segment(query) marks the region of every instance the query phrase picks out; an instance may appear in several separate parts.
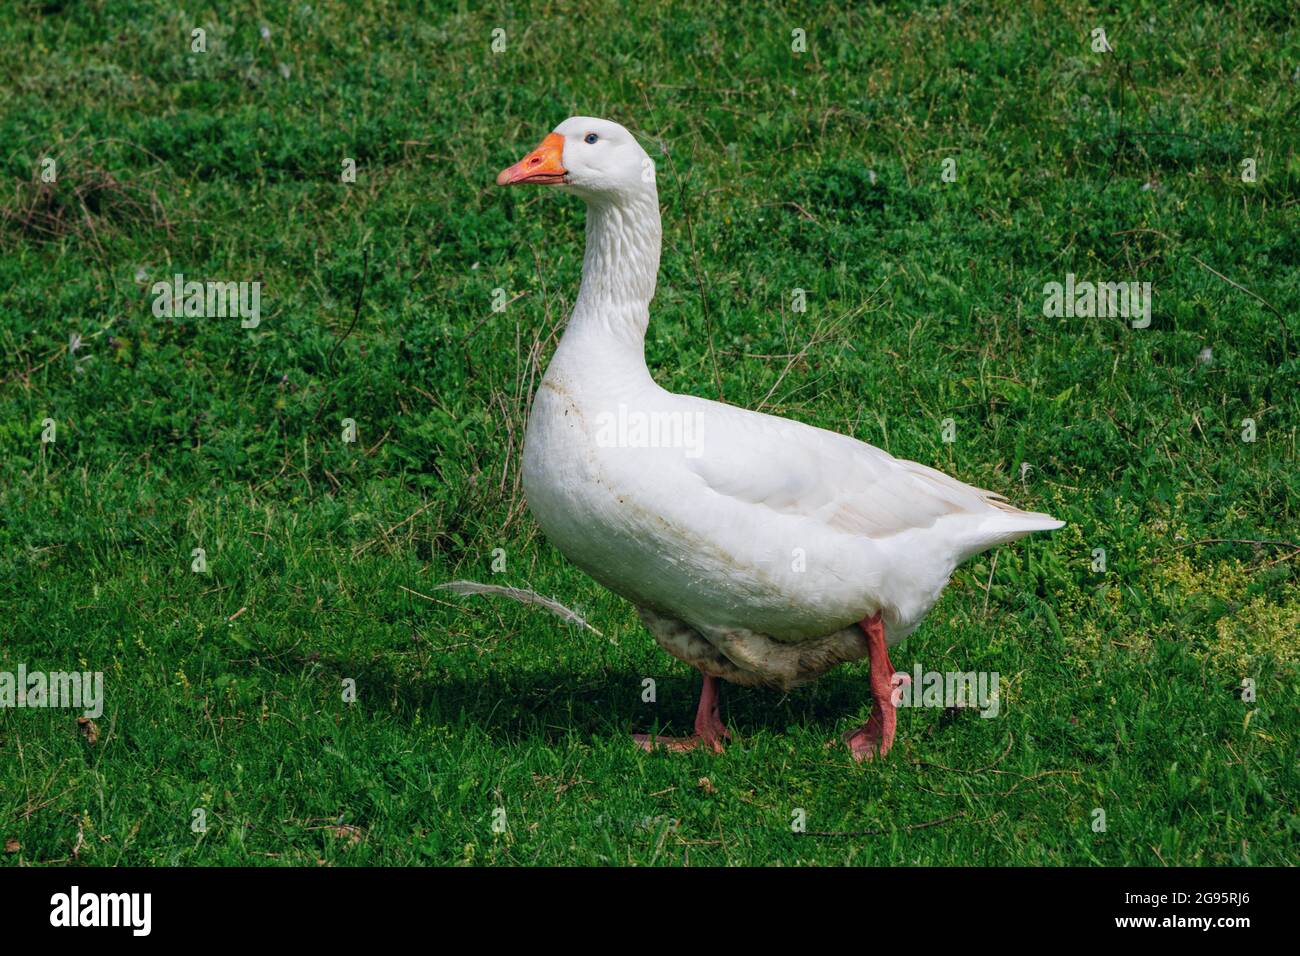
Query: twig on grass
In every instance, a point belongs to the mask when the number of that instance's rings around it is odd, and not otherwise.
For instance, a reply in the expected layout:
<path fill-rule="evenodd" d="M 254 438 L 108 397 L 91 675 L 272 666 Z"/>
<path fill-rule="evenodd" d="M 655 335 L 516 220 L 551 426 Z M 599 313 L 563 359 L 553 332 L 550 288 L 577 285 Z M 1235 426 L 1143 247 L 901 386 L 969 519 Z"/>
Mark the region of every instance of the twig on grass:
<path fill-rule="evenodd" d="M 838 334 L 843 324 L 861 314 L 871 303 L 875 296 L 889 280 L 889 275 L 866 298 L 863 302 L 832 320 L 820 322 L 811 335 L 798 352 L 792 355 L 765 396 L 756 406 L 755 411 L 761 412 L 793 367 L 822 342 L 829 340 Z"/>
<path fill-rule="evenodd" d="M 1245 293 L 1257 301 L 1277 317 L 1281 331 L 1281 342 L 1283 357 L 1289 357 L 1289 338 L 1286 315 L 1261 296 L 1220 272 L 1190 252 L 1185 254 L 1199 266 L 1233 287 Z M 1135 234 L 1155 234 L 1171 244 L 1176 244 L 1174 239 L 1160 230 L 1148 228 L 1138 228 L 1111 233 L 1115 236 Z"/>
<path fill-rule="evenodd" d="M 895 828 L 877 829 L 868 829 L 852 831 L 807 831 L 805 836 L 832 837 L 848 837 L 884 835 L 900 831 L 908 832 L 940 825 L 967 816 L 967 810 L 955 814 L 937 819 Z"/>
<path fill-rule="evenodd" d="M 1208 544 L 1247 544 L 1259 546 L 1269 546 L 1289 548 L 1300 548 L 1300 543 L 1284 540 L 1258 539 L 1214 538 L 1206 538 L 1178 546 L 1175 550 L 1183 550 L 1187 548 Z"/>
<path fill-rule="evenodd" d="M 1014 743 L 1014 735 L 1011 735 L 1004 751 L 994 762 L 984 767 L 969 770 L 958 768 L 952 768 L 923 761 L 913 761 L 913 766 L 926 767 L 942 770 L 946 772 L 976 774 L 991 771 L 1007 757 L 1011 750 Z"/>
<path fill-rule="evenodd" d="M 379 536 L 353 549 L 353 557 L 358 556 L 376 543 L 382 538 L 386 539 L 395 531 L 410 522 L 436 503 L 436 499 L 432 499 L 401 521 L 395 524 L 386 530 Z"/>
<path fill-rule="evenodd" d="M 1286 540 L 1219 538 L 1206 538 L 1176 546 L 1173 550 L 1178 552 L 1191 548 L 1209 544 L 1240 544 L 1253 546 L 1257 551 L 1266 546 L 1286 549 L 1290 549 L 1287 554 L 1259 565 L 1259 569 L 1267 568 L 1279 563 L 1285 563 L 1300 554 L 1300 543 Z M 1161 564 L 1166 559 L 1162 556 L 1157 556 L 1150 562 L 1154 565 Z"/>
<path fill-rule="evenodd" d="M 343 335 L 337 338 L 327 357 L 325 365 L 328 373 L 333 377 L 333 358 L 343 341 L 351 335 L 358 323 L 364 299 L 364 294 L 368 279 L 370 255 L 369 247 L 365 246 L 363 250 L 363 272 L 354 304 L 354 315 L 351 323 Z M 313 418 L 313 424 L 318 420 L 325 404 L 332 395 L 338 378 L 334 378 L 327 393 L 322 399 Z"/>

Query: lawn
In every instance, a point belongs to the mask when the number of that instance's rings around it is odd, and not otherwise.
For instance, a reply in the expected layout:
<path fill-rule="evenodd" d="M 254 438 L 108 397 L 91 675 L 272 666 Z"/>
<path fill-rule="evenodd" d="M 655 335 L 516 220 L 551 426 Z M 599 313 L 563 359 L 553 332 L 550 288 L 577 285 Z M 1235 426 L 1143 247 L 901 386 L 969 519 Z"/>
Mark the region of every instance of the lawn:
<path fill-rule="evenodd" d="M 0 669 L 103 672 L 103 714 L 86 723 L 71 709 L 0 708 L 0 860 L 7 864 L 903 864 L 1244 865 L 1293 863 L 1300 840 L 1300 476 L 1296 441 L 1300 402 L 1300 12 L 1292 2 L 953 5 L 614 4 L 595 0 L 516 5 L 271 3 L 28 3 L 0 29 Z M 898 742 L 886 761 L 856 766 L 837 739 L 870 710 L 865 662 L 789 694 L 728 687 L 723 714 L 739 738 L 724 755 L 638 752 L 629 732 L 689 729 L 699 679 L 655 645 L 627 602 L 603 590 L 549 546 L 526 509 L 518 462 L 527 407 L 575 297 L 583 252 L 582 203 L 538 189 L 498 190 L 493 178 L 571 113 L 610 117 L 638 132 L 656 162 L 666 238 L 646 357 L 661 385 L 839 430 L 1068 522 L 963 565 L 921 629 L 890 653 L 899 669 L 999 673 L 999 716 L 943 707 L 900 709 Z M 156 316 L 152 283 L 174 276 L 261 284 L 261 320 Z M 1151 282 L 1151 322 L 1044 314 L 1045 284 L 1082 280 Z M 590 630 L 527 603 L 437 590 L 455 578 L 530 589 L 580 613 Z"/>

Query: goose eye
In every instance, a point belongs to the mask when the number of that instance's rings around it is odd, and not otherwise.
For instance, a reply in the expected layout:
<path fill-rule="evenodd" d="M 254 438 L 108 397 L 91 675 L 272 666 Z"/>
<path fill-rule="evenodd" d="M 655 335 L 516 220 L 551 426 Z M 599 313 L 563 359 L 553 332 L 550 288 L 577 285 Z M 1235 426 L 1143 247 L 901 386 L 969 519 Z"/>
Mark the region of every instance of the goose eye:
<path fill-rule="evenodd" d="M 584 141 L 588 144 L 593 144 L 597 142 L 598 138 L 597 134 L 593 133 L 589 133 L 584 137 Z"/>

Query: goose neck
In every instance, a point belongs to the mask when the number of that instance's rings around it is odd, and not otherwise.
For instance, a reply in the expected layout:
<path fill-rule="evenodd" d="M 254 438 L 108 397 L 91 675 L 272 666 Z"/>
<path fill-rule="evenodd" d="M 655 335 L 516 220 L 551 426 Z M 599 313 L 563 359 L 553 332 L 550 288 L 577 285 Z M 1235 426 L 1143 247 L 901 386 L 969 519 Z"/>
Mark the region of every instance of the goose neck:
<path fill-rule="evenodd" d="M 609 202 L 592 201 L 588 203 L 585 248 L 581 285 L 569 327 L 585 328 L 593 326 L 629 344 L 642 345 L 648 321 L 648 308 L 655 291 L 661 244 L 661 219 L 656 195 L 650 193 Z"/>

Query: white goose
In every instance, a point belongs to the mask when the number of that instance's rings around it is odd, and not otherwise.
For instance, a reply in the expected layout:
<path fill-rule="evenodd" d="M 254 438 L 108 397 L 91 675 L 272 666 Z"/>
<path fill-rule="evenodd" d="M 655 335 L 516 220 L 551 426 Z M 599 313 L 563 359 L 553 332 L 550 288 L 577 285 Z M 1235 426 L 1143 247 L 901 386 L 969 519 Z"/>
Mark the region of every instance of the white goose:
<path fill-rule="evenodd" d="M 911 633 L 934 604 L 957 564 L 982 551 L 1063 522 L 1012 507 L 999 496 L 846 436 L 804 424 L 662 389 L 653 381 L 644 360 L 644 340 L 660 257 L 661 227 L 653 163 L 628 130 L 611 121 L 577 116 L 560 123 L 535 151 L 497 176 L 498 185 L 546 183 L 587 201 L 586 246 L 580 291 L 565 332 L 534 398 L 524 441 L 523 480 L 529 506 L 546 535 L 573 563 L 633 604 L 662 648 L 701 671 L 704 681 L 693 736 L 682 739 L 635 737 L 642 746 L 721 748 L 729 734 L 719 715 L 719 680 L 786 689 L 817 677 L 838 663 L 869 657 L 873 710 L 869 721 L 844 736 L 859 761 L 889 751 L 895 733 L 894 672 L 886 648 Z"/>

